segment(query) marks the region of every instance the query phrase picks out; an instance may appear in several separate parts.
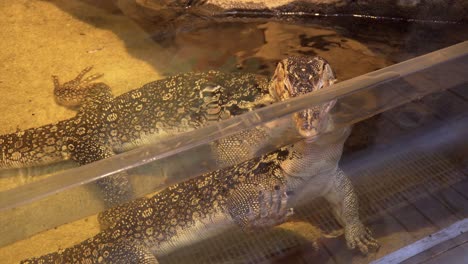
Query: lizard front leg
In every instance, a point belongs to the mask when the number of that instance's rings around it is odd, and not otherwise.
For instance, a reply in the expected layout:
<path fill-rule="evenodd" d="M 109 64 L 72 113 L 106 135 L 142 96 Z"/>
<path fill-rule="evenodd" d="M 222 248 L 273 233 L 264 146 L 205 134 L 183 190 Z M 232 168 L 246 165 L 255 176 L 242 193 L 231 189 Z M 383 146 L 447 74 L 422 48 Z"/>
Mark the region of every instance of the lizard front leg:
<path fill-rule="evenodd" d="M 285 184 L 277 180 L 263 179 L 259 181 L 253 181 L 240 184 L 231 191 L 227 200 L 227 210 L 235 223 L 243 229 L 255 228 L 272 227 L 285 222 L 288 216 L 292 215 L 292 209 L 287 208 L 288 197 L 286 193 Z M 257 179 L 266 178 L 258 176 Z"/>
<path fill-rule="evenodd" d="M 343 225 L 345 232 L 345 237 L 348 247 L 352 249 L 356 247 L 364 254 L 368 253 L 369 249 L 377 249 L 379 246 L 377 242 L 373 237 L 369 229 L 363 225 L 359 218 L 359 207 L 357 198 L 350 180 L 339 167 L 333 177 L 332 189 L 324 196 L 332 205 L 333 211 L 338 221 Z"/>
<path fill-rule="evenodd" d="M 269 136 L 266 131 L 260 128 L 253 128 L 255 129 L 246 130 L 236 134 L 219 140 L 212 143 L 211 147 L 214 154 L 213 155 L 217 163 L 222 167 L 237 164 L 244 161 L 255 157 L 255 153 L 256 153 L 269 142 L 268 139 Z"/>
<path fill-rule="evenodd" d="M 103 74 L 94 74 L 84 78 L 87 73 L 91 71 L 92 67 L 87 67 L 79 73 L 77 77 L 70 81 L 60 84 L 58 76 L 52 75 L 54 86 L 54 93 L 57 103 L 65 106 L 72 107 L 79 106 L 83 104 L 86 98 L 90 96 L 89 94 L 91 90 L 98 88 L 98 90 L 104 90 L 112 96 L 110 93 L 110 88 L 106 85 L 102 83 L 94 83 L 93 81 L 103 76 Z"/>
<path fill-rule="evenodd" d="M 57 101 L 61 104 L 68 106 L 80 106 L 80 109 L 74 121 L 75 129 L 68 129 L 68 133 L 66 136 L 66 145 L 71 154 L 71 158 L 81 165 L 87 164 L 115 155 L 114 151 L 105 143 L 105 139 L 98 137 L 96 134 L 101 124 L 100 116 L 102 109 L 102 105 L 110 103 L 113 97 L 110 87 L 103 83 L 96 83 L 92 81 L 101 78 L 102 74 L 95 74 L 85 77 L 85 76 L 93 67 L 88 67 L 81 72 L 76 78 L 63 84 L 60 84 L 57 76 L 53 76 L 54 84 L 55 87 L 54 92 Z M 103 193 L 103 197 L 106 207 L 112 207 L 118 204 L 128 201 L 132 196 L 132 188 L 125 171 L 114 175 L 97 180 L 97 183 Z"/>
<path fill-rule="evenodd" d="M 107 207 L 112 207 L 127 201 L 133 197 L 132 187 L 126 172 L 121 172 L 119 173 L 105 177 L 96 181 L 97 184 L 101 190 L 103 195 L 103 199 Z M 67 141 L 68 145 L 67 145 L 70 150 L 72 159 L 79 163 L 81 166 L 95 161 L 107 158 L 115 154 L 112 149 L 97 139 L 93 138 L 88 140 L 81 140 L 71 136 Z"/>

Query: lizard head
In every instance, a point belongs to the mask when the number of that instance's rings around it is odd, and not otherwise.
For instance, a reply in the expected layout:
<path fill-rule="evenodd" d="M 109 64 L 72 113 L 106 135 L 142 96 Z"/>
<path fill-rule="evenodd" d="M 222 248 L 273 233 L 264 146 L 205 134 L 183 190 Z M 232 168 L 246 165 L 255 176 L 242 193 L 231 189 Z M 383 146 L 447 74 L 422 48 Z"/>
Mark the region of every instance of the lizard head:
<path fill-rule="evenodd" d="M 335 75 L 329 64 L 324 58 L 317 57 L 289 57 L 279 62 L 276 68 L 274 75 L 270 84 L 269 91 L 275 100 L 282 101 L 316 91 L 331 86 L 336 80 Z M 328 119 L 328 113 L 334 105 L 337 100 L 334 100 L 319 106 L 312 107 L 298 112 L 293 115 L 293 120 L 300 135 L 309 139 L 314 138 L 322 129 L 326 128 Z"/>

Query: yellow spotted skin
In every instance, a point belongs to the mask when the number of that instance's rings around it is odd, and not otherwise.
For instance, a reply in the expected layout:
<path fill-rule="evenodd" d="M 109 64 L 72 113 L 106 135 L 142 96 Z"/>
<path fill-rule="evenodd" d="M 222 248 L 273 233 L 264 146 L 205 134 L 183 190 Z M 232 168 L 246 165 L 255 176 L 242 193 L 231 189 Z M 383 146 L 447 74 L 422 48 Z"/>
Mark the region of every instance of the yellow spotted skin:
<path fill-rule="evenodd" d="M 61 160 L 66 160 L 70 158 L 70 153 L 66 146 L 64 140 L 66 128 L 71 122 L 67 120 L 61 122 L 36 128 L 29 129 L 10 134 L 0 136 L 0 145 L 1 151 L 0 164 L 0 168 L 7 168 L 24 167 L 34 165 L 46 164 Z"/>
<path fill-rule="evenodd" d="M 140 88 L 108 100 L 94 100 L 86 101 L 77 117 L 81 119 L 80 125 L 76 126 L 73 132 L 77 138 L 88 137 L 96 137 L 117 152 L 128 150 L 147 143 L 155 139 L 188 131 L 210 124 L 210 121 L 217 121 L 252 110 L 265 105 L 265 102 L 253 104 L 268 94 L 268 80 L 264 77 L 247 74 L 227 74 L 215 71 L 201 73 L 190 73 L 173 76 L 163 80 L 150 83 Z"/>
<path fill-rule="evenodd" d="M 97 74 L 84 78 L 91 68 L 86 68 L 73 80 L 60 84 L 58 77 L 54 76 L 54 93 L 57 102 L 65 106 L 78 107 L 78 112 L 75 117 L 57 123 L 4 135 L 0 135 L 0 168 L 14 168 L 30 166 L 43 165 L 70 159 L 81 165 L 87 164 L 164 138 L 169 136 L 199 128 L 210 124 L 272 103 L 268 90 L 268 78 L 264 76 L 236 73 L 231 74 L 214 71 L 180 74 L 149 83 L 139 88 L 115 97 L 108 86 L 95 80 L 102 75 Z M 131 186 L 124 172 L 123 173 L 97 181 L 103 192 L 103 199 L 109 207 L 132 198 Z"/>
<path fill-rule="evenodd" d="M 114 98 L 109 87 L 102 83 L 90 82 L 100 75 L 93 75 L 83 80 L 84 74 L 91 69 L 87 68 L 75 79 L 61 85 L 55 76 L 55 95 L 58 103 L 68 106 L 79 106 L 78 114 L 73 118 L 56 123 L 0 136 L 0 168 L 15 168 L 48 164 L 69 159 L 74 159 L 83 164 L 103 157 L 92 157 L 93 153 L 76 153 L 73 142 L 84 142 L 88 140 L 107 146 L 116 153 L 137 147 L 152 140 L 205 126 L 212 121 L 217 121 L 261 107 L 272 102 L 272 100 L 262 100 L 268 93 L 268 81 L 267 77 L 250 74 L 231 74 L 214 71 L 195 73 L 185 73 L 150 83 Z"/>
<path fill-rule="evenodd" d="M 247 225 L 247 219 L 254 213 L 248 210 L 252 207 L 256 214 L 260 204 L 255 204 L 256 199 L 252 199 L 249 203 L 243 204 L 235 202 L 241 197 L 250 192 L 258 195 L 259 190 L 270 190 L 284 185 L 285 177 L 279 165 L 281 161 L 291 157 L 288 150 L 284 149 L 222 170 L 216 171 L 170 187 L 150 198 L 141 198 L 124 205 L 111 209 L 118 217 L 112 225 L 94 237 L 68 249 L 43 256 L 22 261 L 22 263 L 157 263 L 156 257 L 178 248 L 178 240 L 183 239 L 184 231 L 203 222 L 208 226 L 216 220 L 216 215 L 226 215 L 227 223 L 238 224 L 242 226 Z M 241 189 L 248 184 L 262 187 L 262 189 L 255 188 Z"/>

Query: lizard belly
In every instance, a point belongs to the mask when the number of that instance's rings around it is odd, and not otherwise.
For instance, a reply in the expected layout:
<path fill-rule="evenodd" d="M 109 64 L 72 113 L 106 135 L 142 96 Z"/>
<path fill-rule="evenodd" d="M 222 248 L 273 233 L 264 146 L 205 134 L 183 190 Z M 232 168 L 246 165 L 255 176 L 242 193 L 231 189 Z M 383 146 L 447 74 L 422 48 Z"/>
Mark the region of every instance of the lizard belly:
<path fill-rule="evenodd" d="M 330 191 L 333 186 L 334 180 L 334 174 L 329 171 L 326 173 L 320 173 L 312 177 L 309 177 L 304 179 L 291 181 L 290 179 L 288 182 L 288 189 L 293 190 L 291 200 L 292 203 L 297 205 L 315 198 L 323 196 Z"/>
<path fill-rule="evenodd" d="M 156 247 L 152 247 L 153 254 L 157 256 L 164 256 L 176 250 L 193 244 L 198 242 L 220 234 L 230 228 L 234 226 L 234 222 L 229 215 L 223 212 L 217 212 L 205 218 L 197 220 L 193 223 L 183 228 L 177 228 L 176 235 L 161 243 Z"/>

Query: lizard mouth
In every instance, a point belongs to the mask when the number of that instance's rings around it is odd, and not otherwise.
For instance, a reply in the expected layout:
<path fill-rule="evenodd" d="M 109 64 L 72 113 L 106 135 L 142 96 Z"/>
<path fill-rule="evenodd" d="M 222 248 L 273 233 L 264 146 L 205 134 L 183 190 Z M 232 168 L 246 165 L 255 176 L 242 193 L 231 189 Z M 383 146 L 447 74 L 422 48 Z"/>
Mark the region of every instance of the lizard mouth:
<path fill-rule="evenodd" d="M 316 138 L 324 129 L 327 125 L 327 120 L 326 116 L 321 113 L 321 111 L 317 111 L 317 109 L 306 109 L 296 113 L 292 116 L 295 124 L 296 129 L 301 136 L 308 140 L 312 140 Z"/>
<path fill-rule="evenodd" d="M 318 106 L 302 110 L 293 114 L 293 121 L 296 129 L 300 135 L 308 141 L 313 141 L 320 134 L 324 132 L 328 129 L 330 117 L 330 111 L 336 103 L 336 99 Z"/>

